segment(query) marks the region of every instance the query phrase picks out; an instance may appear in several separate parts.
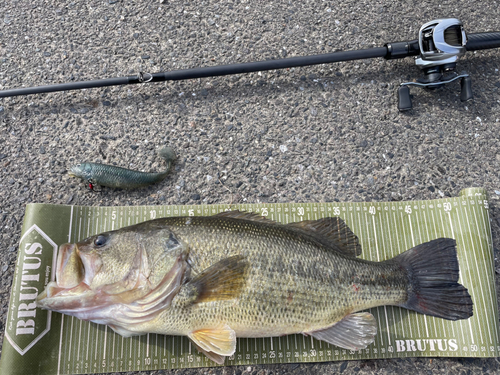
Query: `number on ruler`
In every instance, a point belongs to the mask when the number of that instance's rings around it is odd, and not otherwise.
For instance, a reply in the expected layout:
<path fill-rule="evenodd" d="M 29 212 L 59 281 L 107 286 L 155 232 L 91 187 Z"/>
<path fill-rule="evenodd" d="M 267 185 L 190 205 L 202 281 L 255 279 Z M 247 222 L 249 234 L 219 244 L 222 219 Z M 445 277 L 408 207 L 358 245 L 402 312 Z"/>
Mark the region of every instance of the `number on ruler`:
<path fill-rule="evenodd" d="M 298 215 L 302 216 L 303 214 L 304 216 L 304 208 L 302 207 L 298 207 Z"/>
<path fill-rule="evenodd" d="M 339 207 L 333 207 L 333 214 L 337 216 L 340 215 L 340 211 Z"/>
<path fill-rule="evenodd" d="M 116 211 L 112 211 L 112 220 L 116 220 Z"/>
<path fill-rule="evenodd" d="M 188 215 L 190 216 L 194 216 L 194 210 L 193 209 L 189 209 L 188 211 Z"/>
<path fill-rule="evenodd" d="M 374 206 L 370 206 L 369 211 L 370 214 L 375 215 L 376 211 L 376 208 Z"/>
<path fill-rule="evenodd" d="M 410 205 L 406 205 L 405 207 L 405 211 L 407 214 L 411 214 L 412 213 L 412 209 Z"/>
<path fill-rule="evenodd" d="M 451 209 L 452 207 L 450 202 L 444 202 L 443 205 L 444 211 L 447 212 L 451 211 Z"/>
<path fill-rule="evenodd" d="M 268 216 L 268 208 L 264 207 L 261 209 L 261 216 Z"/>
<path fill-rule="evenodd" d="M 156 217 L 156 210 L 150 210 L 150 219 L 155 219 Z"/>

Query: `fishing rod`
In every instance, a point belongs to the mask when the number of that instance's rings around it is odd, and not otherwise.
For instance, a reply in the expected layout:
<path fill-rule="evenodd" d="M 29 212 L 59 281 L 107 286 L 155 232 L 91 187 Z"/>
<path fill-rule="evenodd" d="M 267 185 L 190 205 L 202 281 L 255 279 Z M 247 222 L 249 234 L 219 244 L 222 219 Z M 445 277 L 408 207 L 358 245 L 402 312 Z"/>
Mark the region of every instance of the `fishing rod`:
<path fill-rule="evenodd" d="M 0 91 L 0 97 L 7 97 L 61 91 L 120 85 L 181 80 L 237 74 L 346 61 L 374 58 L 384 58 L 388 60 L 399 59 L 416 55 L 415 63 L 423 71 L 423 76 L 415 81 L 401 83 L 398 92 L 398 110 L 403 111 L 411 110 L 412 106 L 409 87 L 413 86 L 432 90 L 457 80 L 461 82 L 461 91 L 460 100 L 465 101 L 472 99 L 471 77 L 466 73 L 459 74 L 455 71 L 457 60 L 468 51 L 472 51 L 496 48 L 500 48 L 500 32 L 490 32 L 466 34 L 462 22 L 456 18 L 434 20 L 423 25 L 419 30 L 418 39 L 404 42 L 387 43 L 382 47 L 358 50 L 336 52 L 325 54 L 218 66 L 197 68 L 155 73 L 146 73 L 142 72 L 132 76 L 102 79 L 25 88 L 11 89 Z"/>

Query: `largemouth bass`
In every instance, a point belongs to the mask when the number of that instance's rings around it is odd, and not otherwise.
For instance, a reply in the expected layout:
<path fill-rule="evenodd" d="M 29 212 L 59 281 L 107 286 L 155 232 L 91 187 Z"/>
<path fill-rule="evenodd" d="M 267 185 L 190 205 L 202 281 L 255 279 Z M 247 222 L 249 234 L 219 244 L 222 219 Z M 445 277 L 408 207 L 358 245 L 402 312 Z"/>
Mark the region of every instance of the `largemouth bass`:
<path fill-rule="evenodd" d="M 132 189 L 139 188 L 159 182 L 165 179 L 173 162 L 176 157 L 175 153 L 171 147 L 164 147 L 158 151 L 158 155 L 164 159 L 167 165 L 165 170 L 161 172 L 143 172 L 105 164 L 89 162 L 78 163 L 69 168 L 69 176 L 76 177 L 83 179 L 92 191 L 95 185 L 105 186 L 113 188 Z"/>
<path fill-rule="evenodd" d="M 38 306 L 109 326 L 123 336 L 151 333 L 188 336 L 200 351 L 219 364 L 235 352 L 237 337 L 269 337 L 302 333 L 347 349 L 358 350 L 372 343 L 377 331 L 375 318 L 365 309 L 385 305 L 400 306 L 421 313 L 451 320 L 466 319 L 473 315 L 473 304 L 467 289 L 458 283 L 459 271 L 455 239 L 441 238 L 419 245 L 389 260 L 373 262 L 356 258 L 361 250 L 357 237 L 340 218 L 332 217 L 283 225 L 251 213 L 232 211 L 208 217 L 178 217 L 157 219 L 90 237 L 78 243 L 61 245 L 58 253 L 55 282 L 50 282 L 37 301 Z"/>

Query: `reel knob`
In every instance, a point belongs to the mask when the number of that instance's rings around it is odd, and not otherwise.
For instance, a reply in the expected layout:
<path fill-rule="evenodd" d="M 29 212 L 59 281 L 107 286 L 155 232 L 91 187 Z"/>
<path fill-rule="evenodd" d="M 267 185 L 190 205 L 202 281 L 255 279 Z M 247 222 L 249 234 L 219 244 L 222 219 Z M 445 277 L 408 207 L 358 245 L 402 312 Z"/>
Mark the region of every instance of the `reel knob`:
<path fill-rule="evenodd" d="M 412 104 L 411 100 L 409 87 L 406 85 L 404 85 L 399 87 L 398 92 L 398 110 L 402 112 L 403 111 L 407 111 L 412 109 Z"/>
<path fill-rule="evenodd" d="M 461 80 L 461 92 L 460 99 L 462 102 L 467 101 L 473 98 L 473 96 L 471 84 L 471 78 L 472 77 L 468 76 L 467 77 L 463 77 Z"/>

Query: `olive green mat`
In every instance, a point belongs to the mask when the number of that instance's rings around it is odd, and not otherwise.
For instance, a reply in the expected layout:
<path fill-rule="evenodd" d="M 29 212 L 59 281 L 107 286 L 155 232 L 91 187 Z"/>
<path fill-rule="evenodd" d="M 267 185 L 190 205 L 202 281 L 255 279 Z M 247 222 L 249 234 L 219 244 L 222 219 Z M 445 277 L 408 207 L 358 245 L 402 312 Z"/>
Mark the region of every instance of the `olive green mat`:
<path fill-rule="evenodd" d="M 69 374 L 113 372 L 211 366 L 216 365 L 197 351 L 187 338 L 151 334 L 124 339 L 107 327 L 35 308 L 34 300 L 50 280 L 54 280 L 54 267 L 58 246 L 66 242 L 75 242 L 91 235 L 151 219 L 170 216 L 211 215 L 230 209 L 256 212 L 271 219 L 285 223 L 340 215 L 359 238 L 363 249 L 362 258 L 377 261 L 388 259 L 416 245 L 440 237 L 456 238 L 461 272 L 459 281 L 468 288 L 474 303 L 474 316 L 470 319 L 453 322 L 426 316 L 389 305 L 371 310 L 379 325 L 375 342 L 367 348 L 356 352 L 339 348 L 299 334 L 265 339 L 238 339 L 236 354 L 226 360 L 226 365 L 284 363 L 408 357 L 498 357 L 500 350 L 497 301 L 495 287 L 493 250 L 486 192 L 479 188 L 464 189 L 458 197 L 435 200 L 400 202 L 245 204 L 226 205 L 94 207 L 39 204 L 29 204 L 26 210 L 13 283 L 0 364 L 0 374 Z"/>

